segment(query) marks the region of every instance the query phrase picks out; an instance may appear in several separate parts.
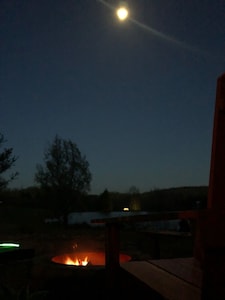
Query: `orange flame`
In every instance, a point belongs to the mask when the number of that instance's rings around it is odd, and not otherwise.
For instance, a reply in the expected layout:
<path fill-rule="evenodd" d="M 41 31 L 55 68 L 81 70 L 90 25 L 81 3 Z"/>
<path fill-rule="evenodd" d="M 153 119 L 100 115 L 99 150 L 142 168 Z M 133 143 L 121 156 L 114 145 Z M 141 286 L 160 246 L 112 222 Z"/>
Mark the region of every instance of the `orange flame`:
<path fill-rule="evenodd" d="M 64 264 L 69 265 L 82 266 L 86 266 L 88 263 L 88 257 L 86 256 L 83 260 L 76 257 L 75 259 L 69 258 L 71 257 L 66 257 L 65 262 L 64 260 Z"/>

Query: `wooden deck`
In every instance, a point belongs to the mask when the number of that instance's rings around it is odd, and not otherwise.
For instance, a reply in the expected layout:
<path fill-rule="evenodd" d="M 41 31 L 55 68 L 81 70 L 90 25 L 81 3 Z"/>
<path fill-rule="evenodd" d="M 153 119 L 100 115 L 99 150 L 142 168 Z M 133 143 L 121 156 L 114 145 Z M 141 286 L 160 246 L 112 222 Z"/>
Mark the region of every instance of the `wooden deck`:
<path fill-rule="evenodd" d="M 202 272 L 197 261 L 192 257 L 190 258 L 185 258 L 163 259 L 156 260 L 138 261 L 133 261 L 121 264 L 121 268 L 131 274 L 136 278 L 160 294 L 166 299 L 177 300 L 200 300 L 201 298 Z"/>

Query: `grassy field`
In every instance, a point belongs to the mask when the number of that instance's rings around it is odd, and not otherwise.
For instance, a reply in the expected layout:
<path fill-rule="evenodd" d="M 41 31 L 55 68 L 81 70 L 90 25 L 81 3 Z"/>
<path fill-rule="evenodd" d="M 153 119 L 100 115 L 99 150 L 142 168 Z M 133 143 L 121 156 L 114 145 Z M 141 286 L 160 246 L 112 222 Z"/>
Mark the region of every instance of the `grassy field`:
<path fill-rule="evenodd" d="M 24 243 L 29 244 L 33 243 L 38 245 L 45 249 L 45 245 L 41 245 L 46 243 L 46 251 L 48 247 L 48 241 L 57 240 L 71 240 L 71 243 L 82 245 L 87 244 L 91 247 L 91 245 L 104 248 L 105 234 L 105 227 L 92 228 L 87 226 L 73 225 L 66 227 L 59 223 L 49 224 L 45 223 L 45 219 L 51 217 L 51 212 L 42 209 L 32 208 L 23 208 L 11 206 L 0 206 L 0 241 L 8 240 L 12 239 L 19 240 Z M 140 229 L 133 227 L 121 228 L 120 235 L 121 251 L 129 252 L 129 254 L 136 259 L 141 259 L 144 257 L 150 258 L 153 256 L 154 244 L 154 239 L 152 238 Z M 162 257 L 171 257 L 192 256 L 192 244 L 193 242 L 191 237 L 161 236 L 159 239 L 160 251 Z M 39 240 L 43 240 L 41 244 Z"/>

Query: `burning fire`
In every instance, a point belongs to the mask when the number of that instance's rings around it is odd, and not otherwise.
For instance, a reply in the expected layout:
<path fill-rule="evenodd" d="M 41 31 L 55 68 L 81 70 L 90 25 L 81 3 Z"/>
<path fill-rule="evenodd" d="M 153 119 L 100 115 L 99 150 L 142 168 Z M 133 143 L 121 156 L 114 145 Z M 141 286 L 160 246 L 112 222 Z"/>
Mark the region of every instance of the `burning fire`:
<path fill-rule="evenodd" d="M 87 255 L 84 259 L 80 259 L 76 257 L 77 258 L 73 259 L 68 256 L 68 257 L 65 258 L 64 264 L 69 265 L 82 266 L 86 266 L 88 263 L 88 259 Z"/>
<path fill-rule="evenodd" d="M 105 264 L 105 253 L 104 251 L 96 252 L 90 252 L 76 251 L 76 253 L 66 253 L 52 257 L 51 261 L 58 264 L 61 264 L 69 266 L 84 266 L 84 267 L 88 265 L 93 266 L 104 266 Z M 121 253 L 120 256 L 120 262 L 126 262 L 130 260 L 131 258 L 130 256 Z"/>

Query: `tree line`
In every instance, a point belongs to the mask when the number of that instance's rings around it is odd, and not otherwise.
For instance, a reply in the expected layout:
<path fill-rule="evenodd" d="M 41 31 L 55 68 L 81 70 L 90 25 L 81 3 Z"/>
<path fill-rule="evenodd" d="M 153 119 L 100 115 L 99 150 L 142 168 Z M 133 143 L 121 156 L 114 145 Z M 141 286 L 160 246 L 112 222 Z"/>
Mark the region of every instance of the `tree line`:
<path fill-rule="evenodd" d="M 72 211 L 87 211 L 89 210 L 109 212 L 126 208 L 132 211 L 147 210 L 145 211 L 180 210 L 206 207 L 207 197 L 207 187 L 187 187 L 164 189 L 157 189 L 144 193 L 140 193 L 137 187 L 131 186 L 127 193 L 110 192 L 106 189 L 99 195 L 89 195 L 92 178 L 88 161 L 85 155 L 82 155 L 77 145 L 70 140 L 61 139 L 57 134 L 44 152 L 43 164 L 37 164 L 34 178 L 37 186 L 12 191 L 8 191 L 7 187 L 11 181 L 15 179 L 19 176 L 19 172 L 13 172 L 6 178 L 4 174 L 14 167 L 18 158 L 13 153 L 13 149 L 7 147 L 0 151 L 0 188 L 1 195 L 5 197 L 9 203 L 39 207 L 51 209 L 56 217 L 61 216 L 67 224 L 67 216 Z M 0 150 L 6 142 L 3 134 L 0 134 Z"/>

